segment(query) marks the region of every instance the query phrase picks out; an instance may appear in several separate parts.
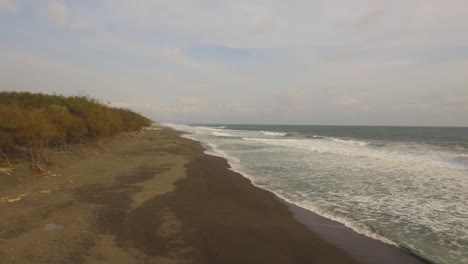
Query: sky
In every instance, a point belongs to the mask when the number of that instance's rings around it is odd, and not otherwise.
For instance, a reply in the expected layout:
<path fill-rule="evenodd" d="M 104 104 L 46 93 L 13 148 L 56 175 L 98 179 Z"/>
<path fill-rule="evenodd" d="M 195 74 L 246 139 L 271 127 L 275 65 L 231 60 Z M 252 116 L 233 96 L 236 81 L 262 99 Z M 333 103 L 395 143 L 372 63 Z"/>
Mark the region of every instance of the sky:
<path fill-rule="evenodd" d="M 41 92 L 69 95 L 87 94 L 118 107 L 130 108 L 160 122 L 264 124 L 468 126 L 468 1 L 464 0 L 263 0 L 133 0 L 0 0 L 0 90 Z"/>

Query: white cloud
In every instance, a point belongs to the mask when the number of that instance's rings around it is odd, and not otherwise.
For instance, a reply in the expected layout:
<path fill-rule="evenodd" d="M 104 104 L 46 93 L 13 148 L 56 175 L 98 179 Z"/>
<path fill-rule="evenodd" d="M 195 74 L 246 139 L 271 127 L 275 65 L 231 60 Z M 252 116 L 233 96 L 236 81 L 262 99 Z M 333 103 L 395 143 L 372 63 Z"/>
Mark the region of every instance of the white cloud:
<path fill-rule="evenodd" d="M 87 61 L 101 66 L 93 68 L 97 73 L 86 72 L 88 64 L 80 67 L 53 67 L 54 71 L 42 69 L 29 69 L 31 78 L 41 82 L 28 82 L 33 87 L 89 87 L 92 83 L 97 90 L 118 87 L 123 95 L 131 87 L 133 99 L 128 102 L 133 106 L 138 106 L 138 96 L 145 101 L 148 97 L 155 98 L 155 111 L 165 112 L 167 118 L 221 120 L 226 116 L 246 121 L 267 118 L 273 122 L 326 122 L 331 123 L 350 122 L 363 123 L 380 122 L 379 114 L 394 123 L 400 118 L 406 122 L 431 123 L 432 117 L 426 113 L 439 111 L 440 123 L 451 121 L 454 112 L 468 114 L 466 104 L 468 55 L 467 51 L 468 5 L 467 0 L 393 0 L 355 0 L 351 1 L 331 0 L 298 1 L 264 0 L 214 1 L 194 0 L 154 1 L 103 0 L 105 5 L 91 5 L 68 1 L 50 0 L 42 15 L 69 33 L 66 37 L 75 38 L 83 45 L 79 51 Z M 5 81 L 26 82 L 22 75 L 14 77 L 5 75 Z M 110 68 L 120 69 L 121 74 L 101 76 Z M 49 57 L 61 57 L 62 61 L 75 60 L 60 53 Z M 51 44 L 62 36 L 43 36 Z M 82 78 L 72 82 L 76 77 L 63 69 L 80 73 Z M 17 3 L 12 0 L 0 0 L 0 7 L 6 3 Z M 454 124 L 467 123 L 465 118 L 454 120 Z M 126 102 L 126 97 L 113 99 L 117 102 Z M 18 58 L 17 70 L 21 72 L 21 59 Z M 203 103 L 197 101 L 196 97 L 203 98 Z M 45 54 L 54 49 L 52 44 Z M 56 45 L 63 45 L 63 41 L 57 41 Z M 413 111 L 413 116 L 404 114 Z"/>
<path fill-rule="evenodd" d="M 238 103 L 228 103 L 220 106 L 221 109 L 226 110 L 232 113 L 239 114 L 248 115 L 257 114 L 258 110 L 258 109 L 255 108 L 244 104 Z"/>
<path fill-rule="evenodd" d="M 204 105 L 202 99 L 197 97 L 185 97 L 180 99 L 178 105 L 177 110 L 178 112 L 187 113 L 194 113 L 202 110 Z"/>
<path fill-rule="evenodd" d="M 202 104 L 203 100 L 201 98 L 195 97 L 186 97 L 181 99 L 180 98 L 180 102 L 185 105 L 198 105 Z"/>
<path fill-rule="evenodd" d="M 372 108 L 371 106 L 361 101 L 360 99 L 353 97 L 343 96 L 345 97 L 339 97 L 334 100 L 334 104 L 339 107 L 345 108 L 353 110 L 357 110 L 362 112 L 366 112 L 371 110 Z"/>
<path fill-rule="evenodd" d="M 150 90 L 153 86 L 155 82 L 145 80 L 148 78 L 144 73 L 136 76 L 129 73 L 115 72 L 108 68 L 104 69 L 93 63 L 87 65 L 77 64 L 69 61 L 31 53 L 18 52 L 11 50 L 0 50 L 0 85 L 8 89 L 19 90 L 32 90 L 37 92 L 58 93 L 63 93 L 67 95 L 76 94 L 82 91 L 105 101 L 115 102 L 114 106 L 129 106 L 133 108 L 138 107 L 137 110 L 143 108 L 143 104 L 141 102 L 146 100 L 135 99 L 136 93 L 131 93 L 128 91 L 129 87 L 137 87 Z M 28 75 L 28 79 L 23 77 Z"/>
<path fill-rule="evenodd" d="M 189 59 L 184 55 L 183 55 L 181 50 L 177 48 L 173 48 L 165 47 L 160 49 L 159 48 L 157 55 L 161 58 L 173 61 L 179 62 L 183 62 L 185 63 L 189 61 Z"/>
<path fill-rule="evenodd" d="M 184 39 L 242 48 L 300 47 L 344 45 L 386 45 L 390 43 L 404 47 L 419 46 L 433 43 L 439 45 L 452 45 L 451 40 L 468 40 L 467 34 L 453 34 L 468 26 L 468 22 L 465 18 L 468 14 L 468 2 L 461 0 L 451 0 L 445 1 L 433 0 L 421 1 L 413 0 L 377 1 L 373 0 L 337 1 L 322 0 L 312 1 L 300 0 L 293 3 L 278 0 L 264 1 L 260 0 L 218 1 L 208 4 L 203 1 L 183 0 L 169 1 L 160 1 L 142 0 L 138 1 L 114 0 L 105 0 L 114 20 L 141 28 L 158 30 Z"/>
<path fill-rule="evenodd" d="M 59 0 L 49 0 L 47 3 L 47 7 L 41 11 L 42 16 L 43 16 L 50 22 L 61 28 L 67 28 L 76 31 L 83 31 L 96 30 L 98 29 L 93 20 L 88 19 L 73 17 L 70 12 L 69 8 L 62 2 Z"/>
<path fill-rule="evenodd" d="M 42 11 L 43 16 L 46 18 L 51 22 L 60 27 L 64 27 L 69 23 L 70 15 L 67 7 L 61 2 L 57 0 L 49 0 L 46 9 Z"/>
<path fill-rule="evenodd" d="M 6 13 L 10 13 L 15 12 L 18 10 L 18 6 L 15 0 L 0 0 L 0 13 L 4 12 Z"/>
<path fill-rule="evenodd" d="M 188 66 L 194 69 L 205 69 L 209 68 L 209 64 L 203 64 L 196 61 L 184 54 L 182 50 L 178 48 L 174 48 L 168 47 L 167 46 L 161 48 L 157 51 L 156 56 L 161 59 L 163 59 L 169 62 L 179 64 L 184 66 Z"/>
<path fill-rule="evenodd" d="M 104 30 L 100 30 L 93 35 L 92 36 L 81 39 L 81 43 L 87 47 L 99 50 L 111 51 L 115 53 L 124 53 L 137 55 L 148 54 L 150 50 L 144 43 L 140 43 L 132 40 L 133 39 L 127 39 L 119 38 L 112 33 Z"/>
<path fill-rule="evenodd" d="M 353 106 L 361 104 L 360 100 L 356 99 L 358 98 L 350 97 L 340 97 L 335 100 L 335 104 L 339 106 Z"/>
<path fill-rule="evenodd" d="M 303 110 L 306 93 L 304 89 L 292 88 L 283 91 L 279 94 L 278 98 L 278 102 L 277 108 L 282 112 L 286 111 L 291 112 L 297 112 Z"/>
<path fill-rule="evenodd" d="M 91 30 L 95 28 L 95 25 L 93 21 L 85 19 L 77 19 L 72 22 L 69 25 L 72 30 L 80 31 L 87 30 Z"/>

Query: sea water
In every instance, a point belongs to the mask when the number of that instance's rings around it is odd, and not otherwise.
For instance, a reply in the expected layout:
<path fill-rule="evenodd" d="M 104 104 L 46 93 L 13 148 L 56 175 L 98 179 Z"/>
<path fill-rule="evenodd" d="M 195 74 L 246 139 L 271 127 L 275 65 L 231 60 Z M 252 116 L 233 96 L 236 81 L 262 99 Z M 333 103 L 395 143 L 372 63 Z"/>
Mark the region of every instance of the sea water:
<path fill-rule="evenodd" d="M 250 179 L 257 186 L 271 191 L 290 202 L 328 218 L 340 222 L 362 234 L 406 249 L 435 263 L 468 263 L 468 128 L 404 127 L 317 126 L 225 125 L 220 126 L 186 125 L 170 125 L 175 129 L 187 132 L 187 136 L 203 143 L 211 154 L 225 157 L 234 169 Z"/>

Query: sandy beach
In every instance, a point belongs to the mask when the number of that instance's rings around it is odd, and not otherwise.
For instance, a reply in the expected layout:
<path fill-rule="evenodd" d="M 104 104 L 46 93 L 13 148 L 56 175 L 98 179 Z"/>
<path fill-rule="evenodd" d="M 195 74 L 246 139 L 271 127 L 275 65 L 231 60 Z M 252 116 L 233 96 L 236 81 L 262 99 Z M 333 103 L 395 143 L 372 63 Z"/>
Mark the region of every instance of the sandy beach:
<path fill-rule="evenodd" d="M 375 259 L 359 258 L 357 251 L 323 238 L 329 231 L 319 232 L 321 225 L 313 225 L 322 218 L 310 215 L 281 201 L 271 193 L 253 186 L 249 180 L 230 170 L 229 165 L 225 159 L 204 154 L 202 146 L 197 142 L 179 136 L 179 132 L 164 127 L 156 126 L 143 132 L 117 136 L 98 146 L 72 149 L 70 153 L 54 153 L 55 164 L 42 176 L 30 175 L 26 166 L 20 166 L 10 172 L 0 172 L 0 263 L 360 263 L 373 263 Z M 392 247 L 395 252 L 386 258 L 402 255 L 405 263 L 422 263 L 400 249 Z M 362 253 L 373 242 L 357 239 Z M 339 232 L 335 237 L 342 237 Z"/>

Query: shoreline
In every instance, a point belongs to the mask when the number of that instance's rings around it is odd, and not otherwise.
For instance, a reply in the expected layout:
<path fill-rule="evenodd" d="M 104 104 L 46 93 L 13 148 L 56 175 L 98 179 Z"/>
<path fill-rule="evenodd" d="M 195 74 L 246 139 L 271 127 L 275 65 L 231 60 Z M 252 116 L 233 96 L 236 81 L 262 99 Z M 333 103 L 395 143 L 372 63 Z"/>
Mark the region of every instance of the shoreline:
<path fill-rule="evenodd" d="M 0 263 L 168 263 L 322 263 L 357 263 L 350 256 L 311 232 L 302 224 L 294 220 L 287 206 L 279 201 L 269 192 L 253 186 L 249 180 L 230 170 L 226 159 L 205 154 L 203 148 L 199 142 L 180 137 L 179 132 L 156 125 L 151 129 L 131 135 L 123 135 L 107 140 L 97 149 L 87 149 L 88 155 L 82 156 L 82 149 L 75 149 L 69 154 L 58 153 L 54 156 L 55 166 L 47 168 L 48 172 L 42 177 L 28 175 L 26 167 L 14 169 L 10 176 L 0 173 L 0 241 Z"/>
<path fill-rule="evenodd" d="M 368 263 L 391 264 L 395 263 L 424 264 L 431 264 L 433 263 L 412 252 L 398 246 L 385 243 L 381 241 L 359 233 L 339 222 L 329 219 L 314 212 L 288 202 L 279 197 L 280 201 L 288 205 L 291 212 L 296 220 L 307 226 L 308 229 L 315 233 L 328 242 L 336 246 L 345 252 L 351 255 L 361 263 Z"/>
<path fill-rule="evenodd" d="M 100 149 L 90 149 L 85 157 L 78 151 L 71 154 L 56 154 L 57 164 L 42 178 L 27 176 L 25 169 L 18 168 L 10 175 L 0 173 L 0 213 L 4 216 L 0 220 L 0 263 L 9 263 L 189 263 L 364 263 L 338 245 L 323 238 L 324 234 L 312 230 L 304 219 L 311 221 L 310 215 L 302 213 L 270 191 L 254 186 L 251 180 L 232 170 L 226 159 L 207 154 L 200 142 L 182 137 L 179 131 L 157 125 L 141 133 L 109 139 Z"/>
<path fill-rule="evenodd" d="M 291 212 L 294 219 L 306 226 L 310 232 L 320 236 L 321 238 L 330 243 L 351 256 L 360 263 L 376 263 L 389 264 L 398 263 L 421 264 L 431 264 L 434 263 L 413 252 L 397 245 L 389 244 L 377 239 L 367 236 L 356 231 L 344 224 L 321 215 L 286 200 L 270 190 L 261 187 L 254 184 L 252 179 L 244 175 L 241 171 L 234 169 L 229 158 L 224 156 L 220 150 L 214 149 L 210 146 L 193 138 L 188 135 L 184 138 L 198 142 L 203 146 L 205 154 L 223 158 L 229 165 L 229 170 L 233 171 L 249 181 L 255 187 L 269 192 L 279 201 L 287 206 Z M 183 137 L 185 132 L 180 131 Z"/>

